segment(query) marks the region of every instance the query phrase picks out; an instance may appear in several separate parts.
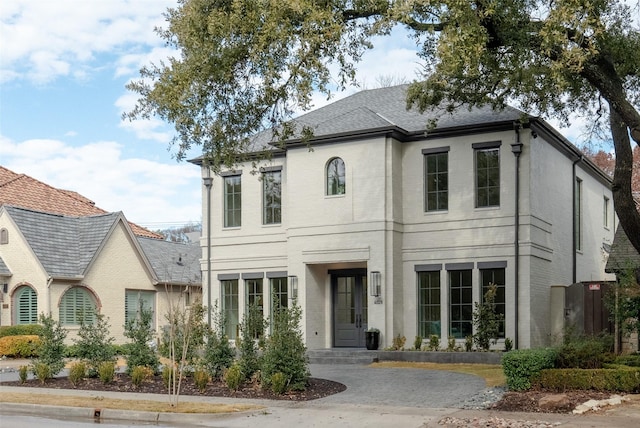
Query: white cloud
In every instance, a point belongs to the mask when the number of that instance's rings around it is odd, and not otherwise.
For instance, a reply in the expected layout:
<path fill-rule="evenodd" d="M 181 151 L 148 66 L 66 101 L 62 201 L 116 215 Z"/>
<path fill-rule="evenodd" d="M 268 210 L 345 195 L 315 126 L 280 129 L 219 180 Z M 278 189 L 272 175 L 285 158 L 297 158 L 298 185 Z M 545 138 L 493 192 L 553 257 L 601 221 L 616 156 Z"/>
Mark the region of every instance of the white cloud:
<path fill-rule="evenodd" d="M 199 221 L 201 217 L 201 184 L 198 167 L 188 163 L 164 163 L 138 158 L 124 158 L 121 144 L 111 141 L 93 142 L 76 148 L 60 140 L 31 140 L 16 142 L 0 135 L 0 156 L 5 167 L 17 173 L 23 173 L 55 187 L 75 191 L 94 201 L 96 205 L 108 211 L 123 211 L 128 220 L 143 224 L 160 224 Z"/>

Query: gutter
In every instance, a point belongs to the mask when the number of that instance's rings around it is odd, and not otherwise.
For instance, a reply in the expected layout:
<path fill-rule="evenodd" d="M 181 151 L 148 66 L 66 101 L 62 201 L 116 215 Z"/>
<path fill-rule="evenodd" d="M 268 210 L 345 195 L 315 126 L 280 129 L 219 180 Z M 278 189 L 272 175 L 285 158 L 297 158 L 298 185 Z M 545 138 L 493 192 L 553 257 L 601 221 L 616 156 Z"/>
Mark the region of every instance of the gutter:
<path fill-rule="evenodd" d="M 514 314 L 515 316 L 514 349 L 518 349 L 519 323 L 519 313 L 518 309 L 519 305 L 519 213 L 520 183 L 520 156 L 522 152 L 523 144 L 520 139 L 520 130 L 523 125 L 519 122 L 514 122 L 513 126 L 516 136 L 516 142 L 511 145 L 511 150 L 515 157 L 515 184 L 514 211 L 514 266 L 515 274 L 514 283 L 515 297 Z"/>

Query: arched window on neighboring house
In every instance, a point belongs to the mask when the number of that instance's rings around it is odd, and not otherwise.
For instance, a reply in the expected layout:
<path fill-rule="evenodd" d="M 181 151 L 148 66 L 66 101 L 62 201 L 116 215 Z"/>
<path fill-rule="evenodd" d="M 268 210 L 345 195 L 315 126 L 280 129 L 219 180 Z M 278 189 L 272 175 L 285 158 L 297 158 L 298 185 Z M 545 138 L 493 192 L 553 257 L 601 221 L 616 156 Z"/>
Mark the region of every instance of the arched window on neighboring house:
<path fill-rule="evenodd" d="M 346 189 L 345 166 L 344 162 L 340 157 L 336 157 L 329 160 L 326 167 L 326 195 L 341 195 L 345 194 Z"/>
<path fill-rule="evenodd" d="M 1 228 L 0 231 L 0 244 L 8 244 L 9 240 L 8 231 L 6 228 Z"/>
<path fill-rule="evenodd" d="M 37 313 L 38 315 L 37 306 L 37 295 L 34 289 L 29 286 L 22 286 L 17 290 L 14 298 L 15 306 L 15 320 L 16 324 L 36 324 L 38 321 Z"/>
<path fill-rule="evenodd" d="M 94 298 L 87 288 L 81 287 L 74 287 L 67 290 L 61 298 L 59 308 L 59 320 L 62 325 L 79 325 L 82 316 L 87 324 L 92 324 L 95 320 L 95 315 L 97 308 Z"/>

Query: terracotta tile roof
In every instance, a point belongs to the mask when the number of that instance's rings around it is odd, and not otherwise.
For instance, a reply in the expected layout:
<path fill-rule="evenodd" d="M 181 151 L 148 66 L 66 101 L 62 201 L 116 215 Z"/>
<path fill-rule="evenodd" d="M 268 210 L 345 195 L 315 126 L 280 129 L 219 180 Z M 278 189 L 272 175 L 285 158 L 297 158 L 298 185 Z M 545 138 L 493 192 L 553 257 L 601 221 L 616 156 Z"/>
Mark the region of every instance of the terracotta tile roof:
<path fill-rule="evenodd" d="M 58 189 L 24 174 L 18 174 L 0 165 L 0 205 L 4 204 L 22 207 L 33 210 L 70 216 L 88 216 L 106 214 L 106 211 L 96 206 L 94 202 L 74 191 Z M 155 233 L 133 223 L 129 222 L 134 233 L 138 236 L 159 239 L 163 239 L 161 235 Z"/>

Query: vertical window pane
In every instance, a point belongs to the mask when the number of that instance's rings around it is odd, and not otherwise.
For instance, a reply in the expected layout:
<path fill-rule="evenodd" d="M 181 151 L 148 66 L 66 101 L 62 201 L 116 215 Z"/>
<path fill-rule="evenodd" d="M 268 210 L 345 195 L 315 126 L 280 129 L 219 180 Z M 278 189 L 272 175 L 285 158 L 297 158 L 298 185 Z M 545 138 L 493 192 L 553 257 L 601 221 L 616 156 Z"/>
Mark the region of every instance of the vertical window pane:
<path fill-rule="evenodd" d="M 463 271 L 449 271 L 450 318 L 450 330 L 449 335 L 457 338 L 464 338 L 472 333 L 472 270 L 465 270 Z"/>
<path fill-rule="evenodd" d="M 276 224 L 281 223 L 281 171 L 263 172 L 263 224 Z"/>
<path fill-rule="evenodd" d="M 221 282 L 222 296 L 222 311 L 225 319 L 224 332 L 229 339 L 234 340 L 238 337 L 239 321 L 239 307 L 238 284 L 238 280 L 226 280 Z"/>
<path fill-rule="evenodd" d="M 427 154 L 424 156 L 425 168 L 425 211 L 448 210 L 448 152 Z"/>
<path fill-rule="evenodd" d="M 345 165 L 343 160 L 339 158 L 334 158 L 327 163 L 326 177 L 327 181 L 326 186 L 326 195 L 338 195 L 345 194 L 346 189 L 345 170 Z"/>
<path fill-rule="evenodd" d="M 264 304 L 263 283 L 263 279 L 252 279 L 250 280 L 246 280 L 245 284 L 246 288 L 246 300 L 245 313 L 249 316 L 255 315 L 259 321 L 260 320 L 264 319 Z M 262 336 L 263 332 L 262 325 L 258 326 L 255 326 L 259 328 L 253 332 L 255 338 Z M 254 313 L 251 311 L 257 311 Z"/>
<path fill-rule="evenodd" d="M 441 336 L 440 307 L 440 271 L 435 271 L 431 272 L 418 272 L 418 294 L 419 298 L 418 305 L 418 332 L 421 337 L 427 338 L 433 335 Z"/>
<path fill-rule="evenodd" d="M 575 190 L 574 210 L 575 214 L 575 238 L 574 236 L 575 242 L 576 250 L 580 251 L 582 248 L 582 239 L 581 241 L 582 233 L 582 180 L 576 177 Z"/>
<path fill-rule="evenodd" d="M 155 326 L 155 292 L 143 290 L 125 290 L 125 322 L 130 322 L 128 321 L 139 319 L 141 310 L 150 311 L 152 314 L 152 326 Z"/>
<path fill-rule="evenodd" d="M 499 322 L 499 337 L 504 338 L 505 334 L 506 301 L 505 282 L 505 268 L 497 268 L 495 269 L 481 269 L 482 296 L 483 300 L 490 284 L 494 284 L 497 287 L 495 299 L 495 307 L 496 313 L 500 315 L 501 319 Z"/>
<path fill-rule="evenodd" d="M 235 176 L 228 176 L 224 178 L 224 227 L 241 227 L 241 178 L 240 174 Z"/>
<path fill-rule="evenodd" d="M 475 150 L 476 176 L 476 207 L 500 206 L 500 173 L 499 148 L 493 148 L 491 149 Z"/>

